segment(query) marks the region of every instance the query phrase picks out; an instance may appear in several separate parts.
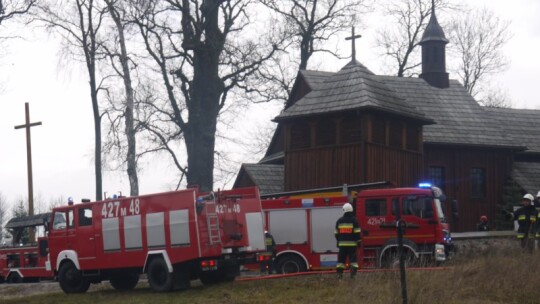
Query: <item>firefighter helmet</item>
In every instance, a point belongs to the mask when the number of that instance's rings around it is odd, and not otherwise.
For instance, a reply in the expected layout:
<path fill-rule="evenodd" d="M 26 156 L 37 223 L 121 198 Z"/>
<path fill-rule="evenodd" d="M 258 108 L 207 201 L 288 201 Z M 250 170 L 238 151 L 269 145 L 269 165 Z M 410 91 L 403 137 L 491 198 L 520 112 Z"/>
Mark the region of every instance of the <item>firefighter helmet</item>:
<path fill-rule="evenodd" d="M 488 220 L 487 216 L 483 215 L 480 217 L 480 221 L 483 222 L 487 222 Z"/>
<path fill-rule="evenodd" d="M 537 197 L 540 197 L 540 190 L 537 194 Z"/>
<path fill-rule="evenodd" d="M 344 203 L 342 210 L 343 208 L 343 213 L 352 212 L 353 212 L 353 208 L 351 204 L 350 203 L 346 203 L 345 205 Z"/>
<path fill-rule="evenodd" d="M 530 194 L 528 193 L 524 195 L 523 198 L 524 199 L 526 199 L 532 202 L 534 199 L 534 197 Z"/>

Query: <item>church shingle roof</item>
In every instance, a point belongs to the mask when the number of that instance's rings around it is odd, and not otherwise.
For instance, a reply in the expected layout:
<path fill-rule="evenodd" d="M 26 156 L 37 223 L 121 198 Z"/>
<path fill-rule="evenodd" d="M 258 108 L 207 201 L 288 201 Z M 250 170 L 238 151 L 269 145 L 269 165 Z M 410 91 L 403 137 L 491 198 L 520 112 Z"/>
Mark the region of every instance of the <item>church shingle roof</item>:
<path fill-rule="evenodd" d="M 307 94 L 280 114 L 275 120 L 280 120 L 304 116 L 320 114 L 325 114 L 357 109 L 375 109 L 396 114 L 423 121 L 427 123 L 432 123 L 422 112 L 404 101 L 399 95 L 377 76 L 360 63 L 356 61 L 352 61 L 336 73 L 318 74 L 310 79 L 311 72 L 303 72 L 304 77 L 313 90 Z"/>
<path fill-rule="evenodd" d="M 500 122 L 498 123 L 504 127 L 504 132 L 522 145 L 528 148 L 524 153 L 540 153 L 540 110 L 521 109 L 503 108 L 485 108 L 490 118 L 495 119 Z"/>
<path fill-rule="evenodd" d="M 508 135 L 498 121 L 490 118 L 489 113 L 484 110 L 457 80 L 450 80 L 450 88 L 442 89 L 432 87 L 421 78 L 409 78 L 390 76 L 377 76 L 405 98 L 408 103 L 423 111 L 427 116 L 436 122 L 432 125 L 424 126 L 424 143 L 457 144 L 477 146 L 504 147 L 510 147 L 518 149 L 524 149 L 520 142 Z"/>
<path fill-rule="evenodd" d="M 284 182 L 284 165 L 262 164 L 242 164 L 240 172 L 244 171 L 250 178 L 259 188 L 260 193 L 263 194 L 283 192 L 284 188 L 283 182 Z"/>

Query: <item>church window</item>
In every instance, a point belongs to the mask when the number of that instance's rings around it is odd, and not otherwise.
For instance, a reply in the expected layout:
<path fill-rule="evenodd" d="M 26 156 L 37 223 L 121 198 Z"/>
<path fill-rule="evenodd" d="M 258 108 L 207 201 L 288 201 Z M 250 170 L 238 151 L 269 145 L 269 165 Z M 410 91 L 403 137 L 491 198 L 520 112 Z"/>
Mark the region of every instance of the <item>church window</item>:
<path fill-rule="evenodd" d="M 436 186 L 444 190 L 445 186 L 445 168 L 441 166 L 430 166 L 428 169 L 428 176 L 429 180 L 433 186 Z"/>
<path fill-rule="evenodd" d="M 361 133 L 361 125 L 360 120 L 356 117 L 351 117 L 341 120 L 341 143 L 346 144 L 360 142 L 362 134 Z"/>
<path fill-rule="evenodd" d="M 390 139 L 389 142 L 391 147 L 402 148 L 403 140 L 402 131 L 403 133 L 402 123 L 398 121 L 392 121 L 390 122 L 389 135 Z"/>
<path fill-rule="evenodd" d="M 471 171 L 471 197 L 476 198 L 485 198 L 486 192 L 486 173 L 484 168 L 472 168 Z"/>
<path fill-rule="evenodd" d="M 372 123 L 372 142 L 380 144 L 384 144 L 386 143 L 385 139 L 386 129 L 386 124 L 385 120 L 381 117 L 374 116 Z"/>
<path fill-rule="evenodd" d="M 294 150 L 308 148 L 311 146 L 311 136 L 310 127 L 307 123 L 303 122 L 295 123 L 291 126 L 290 139 L 290 146 L 291 150 Z"/>
<path fill-rule="evenodd" d="M 317 123 L 316 128 L 316 146 L 325 146 L 332 145 L 336 144 L 336 124 L 333 120 L 329 119 L 323 119 Z"/>
<path fill-rule="evenodd" d="M 407 130 L 406 139 L 406 147 L 408 150 L 417 151 L 419 150 L 419 139 L 420 131 L 418 127 L 414 126 L 408 126 L 406 132 Z"/>

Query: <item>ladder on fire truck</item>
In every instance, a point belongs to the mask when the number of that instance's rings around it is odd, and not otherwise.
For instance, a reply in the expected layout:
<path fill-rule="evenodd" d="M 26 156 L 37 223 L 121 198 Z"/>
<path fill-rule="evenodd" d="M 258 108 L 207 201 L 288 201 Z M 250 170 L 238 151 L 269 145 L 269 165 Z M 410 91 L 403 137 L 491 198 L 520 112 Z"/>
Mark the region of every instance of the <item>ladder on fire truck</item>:
<path fill-rule="evenodd" d="M 206 209 L 206 220 L 209 238 L 209 244 L 212 245 L 221 243 L 221 235 L 220 230 L 219 217 L 216 210 L 216 205 L 215 200 L 210 200 L 212 201 L 207 201 L 205 205 Z"/>

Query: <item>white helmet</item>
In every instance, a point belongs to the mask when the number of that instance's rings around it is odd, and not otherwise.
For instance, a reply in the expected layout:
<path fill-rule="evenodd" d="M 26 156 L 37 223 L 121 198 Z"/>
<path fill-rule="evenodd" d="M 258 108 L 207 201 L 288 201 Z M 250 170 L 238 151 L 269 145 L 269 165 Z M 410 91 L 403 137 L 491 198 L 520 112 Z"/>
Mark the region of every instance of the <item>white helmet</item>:
<path fill-rule="evenodd" d="M 343 212 L 343 213 L 352 212 L 353 212 L 353 206 L 349 203 L 345 203 L 347 204 L 344 204 L 342 208 Z"/>
<path fill-rule="evenodd" d="M 532 202 L 534 199 L 534 197 L 530 194 L 528 193 L 524 195 L 523 198 L 524 199 L 526 199 Z"/>
<path fill-rule="evenodd" d="M 540 197 L 540 190 L 537 194 L 537 197 Z"/>

